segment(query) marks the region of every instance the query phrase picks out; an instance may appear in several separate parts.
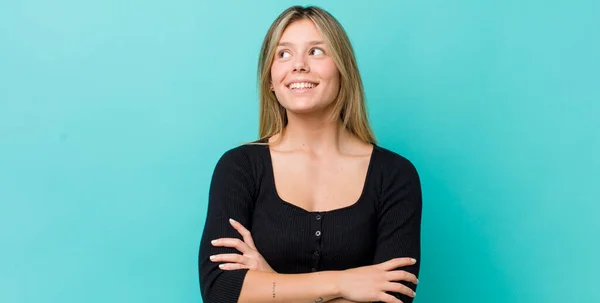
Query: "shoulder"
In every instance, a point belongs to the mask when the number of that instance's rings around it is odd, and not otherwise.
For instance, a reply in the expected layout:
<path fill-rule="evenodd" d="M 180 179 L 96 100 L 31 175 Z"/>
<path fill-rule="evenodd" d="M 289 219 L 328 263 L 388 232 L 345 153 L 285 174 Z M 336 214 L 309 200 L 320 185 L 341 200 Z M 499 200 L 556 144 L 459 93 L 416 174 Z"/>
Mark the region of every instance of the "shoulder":
<path fill-rule="evenodd" d="M 266 154 L 268 151 L 268 147 L 264 145 L 258 144 L 255 142 L 244 143 L 228 149 L 223 152 L 217 162 L 215 169 L 215 174 L 228 175 L 243 176 L 253 182 L 261 178 L 265 170 Z"/>
<path fill-rule="evenodd" d="M 247 168 L 251 168 L 256 165 L 261 161 L 262 155 L 266 146 L 257 144 L 254 144 L 257 142 L 251 142 L 232 147 L 228 149 L 223 152 L 218 161 L 217 166 L 235 166 Z"/>
<path fill-rule="evenodd" d="M 391 206 L 396 205 L 407 208 L 414 209 L 420 209 L 422 202 L 421 183 L 419 175 L 415 166 L 409 159 L 398 153 L 382 147 L 376 146 L 374 151 L 377 152 L 376 164 L 379 171 L 378 175 L 380 179 L 378 191 L 380 196 L 380 200 L 377 206 L 384 210 Z"/>
<path fill-rule="evenodd" d="M 221 160 L 234 160 L 244 158 L 248 159 L 254 157 L 260 153 L 260 150 L 266 148 L 265 146 L 261 145 L 255 144 L 255 142 L 249 142 L 251 143 L 246 143 L 229 148 L 224 151 L 221 156 Z"/>
<path fill-rule="evenodd" d="M 416 180 L 418 181 L 419 175 L 416 167 L 410 159 L 396 152 L 386 148 L 376 145 L 374 148 L 374 153 L 376 153 L 374 169 L 378 170 L 386 179 L 391 178 L 400 178 Z"/>

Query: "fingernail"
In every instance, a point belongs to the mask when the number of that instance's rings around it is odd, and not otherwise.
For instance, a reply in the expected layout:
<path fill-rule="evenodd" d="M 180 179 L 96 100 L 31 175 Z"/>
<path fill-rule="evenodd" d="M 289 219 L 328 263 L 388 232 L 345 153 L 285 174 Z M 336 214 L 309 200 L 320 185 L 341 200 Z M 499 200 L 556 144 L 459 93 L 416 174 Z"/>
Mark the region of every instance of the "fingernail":
<path fill-rule="evenodd" d="M 211 244 L 215 245 L 213 244 L 216 244 L 217 240 L 213 240 L 212 239 Z"/>
<path fill-rule="evenodd" d="M 419 282 L 418 278 L 416 281 L 416 284 L 420 283 Z"/>
<path fill-rule="evenodd" d="M 216 257 L 213 255 L 209 257 L 211 259 L 209 260 L 214 260 Z"/>
<path fill-rule="evenodd" d="M 224 268 L 224 264 L 220 264 L 219 267 L 219 268 L 223 269 L 221 268 Z"/>
<path fill-rule="evenodd" d="M 416 292 L 413 291 L 413 297 L 416 297 Z"/>
<path fill-rule="evenodd" d="M 236 220 L 230 218 L 229 220 L 231 223 L 235 223 L 238 221 L 234 221 Z"/>
<path fill-rule="evenodd" d="M 416 259 L 412 258 L 411 259 L 412 263 L 416 263 L 417 262 Z"/>

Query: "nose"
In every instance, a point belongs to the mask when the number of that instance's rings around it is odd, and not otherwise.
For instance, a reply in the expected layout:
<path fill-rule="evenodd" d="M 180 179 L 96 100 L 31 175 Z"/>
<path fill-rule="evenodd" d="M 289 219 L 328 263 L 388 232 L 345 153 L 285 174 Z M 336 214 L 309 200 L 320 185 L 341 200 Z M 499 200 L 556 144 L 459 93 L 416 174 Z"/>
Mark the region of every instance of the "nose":
<path fill-rule="evenodd" d="M 295 59 L 293 66 L 294 68 L 293 72 L 309 72 L 309 67 L 305 60 L 304 56 L 297 56 Z"/>

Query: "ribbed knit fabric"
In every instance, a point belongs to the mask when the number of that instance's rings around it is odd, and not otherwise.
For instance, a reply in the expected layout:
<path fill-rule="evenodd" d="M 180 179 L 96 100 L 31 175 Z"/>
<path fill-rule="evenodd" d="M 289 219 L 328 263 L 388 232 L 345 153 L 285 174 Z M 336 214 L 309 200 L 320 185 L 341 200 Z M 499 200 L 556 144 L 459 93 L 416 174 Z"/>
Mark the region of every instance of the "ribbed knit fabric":
<path fill-rule="evenodd" d="M 420 265 L 420 236 L 422 205 L 421 186 L 417 171 L 409 160 L 391 151 L 376 145 L 372 153 L 362 194 L 357 202 L 347 207 L 324 212 L 310 212 L 281 199 L 276 191 L 269 148 L 264 145 L 247 144 L 230 149 L 219 159 L 213 174 L 209 195 L 208 211 L 199 251 L 199 276 L 202 298 L 205 303 L 237 303 L 247 270 L 225 271 L 218 268 L 218 264 L 210 261 L 208 256 L 226 253 L 240 253 L 235 249 L 211 246 L 210 240 L 224 237 L 241 238 L 227 220 L 232 217 L 250 230 L 257 248 L 273 269 L 279 273 L 304 273 L 329 270 L 341 270 L 380 263 L 399 257 L 411 257 L 418 260 L 417 264 L 399 269 L 411 272 L 418 276 Z M 391 293 L 406 303 L 412 302 L 412 298 L 396 293 Z M 416 286 L 408 282 L 401 282 L 414 290 Z"/>

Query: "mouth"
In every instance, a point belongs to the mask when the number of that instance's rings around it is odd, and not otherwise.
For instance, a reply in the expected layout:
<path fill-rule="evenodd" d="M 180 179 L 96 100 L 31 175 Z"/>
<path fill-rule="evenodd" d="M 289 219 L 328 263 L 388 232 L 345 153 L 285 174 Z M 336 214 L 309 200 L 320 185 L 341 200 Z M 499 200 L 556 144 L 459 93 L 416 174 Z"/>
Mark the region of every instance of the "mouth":
<path fill-rule="evenodd" d="M 309 92 L 320 84 L 313 82 L 294 82 L 289 84 L 286 87 L 291 91 L 297 93 L 304 93 Z"/>

